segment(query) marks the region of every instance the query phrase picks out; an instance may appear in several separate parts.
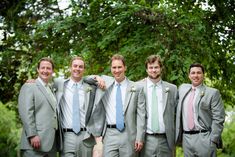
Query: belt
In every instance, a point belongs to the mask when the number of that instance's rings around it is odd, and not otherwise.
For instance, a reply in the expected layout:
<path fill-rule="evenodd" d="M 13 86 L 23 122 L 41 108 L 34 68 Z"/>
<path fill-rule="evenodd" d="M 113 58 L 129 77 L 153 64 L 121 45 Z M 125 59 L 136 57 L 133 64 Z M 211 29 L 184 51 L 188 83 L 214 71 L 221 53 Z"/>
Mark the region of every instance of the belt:
<path fill-rule="evenodd" d="M 191 131 L 183 131 L 184 134 L 196 134 L 208 132 L 208 130 L 195 130 Z"/>
<path fill-rule="evenodd" d="M 74 132 L 75 133 L 72 128 L 63 128 L 63 131 L 66 132 Z M 80 128 L 80 131 L 86 131 L 88 129 L 84 128 Z"/>
<path fill-rule="evenodd" d="M 166 133 L 146 133 L 147 135 L 156 136 L 166 136 Z"/>
<path fill-rule="evenodd" d="M 114 124 L 107 124 L 107 128 L 116 128 L 118 127 Z M 124 126 L 125 128 L 125 123 Z"/>

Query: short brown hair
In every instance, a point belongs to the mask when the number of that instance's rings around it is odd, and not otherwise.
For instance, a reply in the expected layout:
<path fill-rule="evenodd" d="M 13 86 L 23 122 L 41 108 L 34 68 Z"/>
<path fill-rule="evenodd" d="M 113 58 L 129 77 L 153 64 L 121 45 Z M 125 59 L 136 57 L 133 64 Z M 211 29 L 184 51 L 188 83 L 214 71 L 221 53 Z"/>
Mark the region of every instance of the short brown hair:
<path fill-rule="evenodd" d="M 113 55 L 110 61 L 110 64 L 112 64 L 112 61 L 115 60 L 121 60 L 122 61 L 124 66 L 126 65 L 125 62 L 125 60 L 123 56 L 119 54 L 114 54 L 116 55 Z"/>
<path fill-rule="evenodd" d="M 202 68 L 201 69 L 204 75 L 204 70 L 205 72 L 203 65 L 199 63 L 194 63 L 190 65 L 189 70 L 189 74 L 191 69 L 191 68 L 196 67 Z"/>
<path fill-rule="evenodd" d="M 72 66 L 73 61 L 76 60 L 80 60 L 84 62 L 84 69 L 85 67 L 85 62 L 83 58 L 78 56 L 75 56 L 71 58 L 70 62 L 70 66 Z"/>
<path fill-rule="evenodd" d="M 148 64 L 151 64 L 155 62 L 156 60 L 162 69 L 163 64 L 160 56 L 158 55 L 151 55 L 148 57 L 147 58 L 145 62 L 145 68 L 147 69 L 148 68 Z"/>
<path fill-rule="evenodd" d="M 52 59 L 48 57 L 44 57 L 40 59 L 37 66 L 38 70 L 40 67 L 40 65 L 42 61 L 46 61 L 50 63 L 51 63 L 52 67 L 53 70 L 54 68 L 54 63 Z"/>

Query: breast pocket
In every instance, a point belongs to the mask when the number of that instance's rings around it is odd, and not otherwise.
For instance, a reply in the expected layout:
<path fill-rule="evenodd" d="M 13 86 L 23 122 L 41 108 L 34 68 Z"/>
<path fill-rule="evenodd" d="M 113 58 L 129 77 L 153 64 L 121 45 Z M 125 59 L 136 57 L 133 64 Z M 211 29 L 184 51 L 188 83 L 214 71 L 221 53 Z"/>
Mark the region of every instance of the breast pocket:
<path fill-rule="evenodd" d="M 200 108 L 204 110 L 209 110 L 210 108 L 210 107 L 209 103 L 203 102 L 203 100 L 200 104 Z"/>

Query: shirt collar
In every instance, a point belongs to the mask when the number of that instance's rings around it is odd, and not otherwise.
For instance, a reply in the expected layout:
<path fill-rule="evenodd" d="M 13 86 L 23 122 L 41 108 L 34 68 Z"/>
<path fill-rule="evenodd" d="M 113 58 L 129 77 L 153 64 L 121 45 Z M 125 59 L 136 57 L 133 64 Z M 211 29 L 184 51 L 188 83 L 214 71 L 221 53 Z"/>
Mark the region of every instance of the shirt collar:
<path fill-rule="evenodd" d="M 118 83 L 119 84 L 122 86 L 125 86 L 127 84 L 127 80 L 125 76 L 125 79 L 122 81 L 120 83 L 115 80 L 115 85 L 114 83 L 115 87 Z"/>
<path fill-rule="evenodd" d="M 78 82 L 76 82 L 70 78 L 68 83 L 68 87 L 73 88 L 73 85 L 76 84 L 79 86 L 77 87 L 81 87 L 83 82 L 83 79 L 82 79 Z"/>
<path fill-rule="evenodd" d="M 45 83 L 39 76 L 38 78 L 39 82 L 44 86 L 48 85 L 46 84 L 48 83 Z"/>
<path fill-rule="evenodd" d="M 151 81 L 149 77 L 147 77 L 147 87 L 149 88 L 155 86 L 153 85 L 158 85 L 156 86 L 161 87 L 162 85 L 162 80 L 159 80 L 156 84 Z"/>
<path fill-rule="evenodd" d="M 200 90 L 200 89 L 202 86 L 202 84 L 199 85 L 195 87 L 193 86 L 190 88 L 193 89 L 194 88 L 196 90 Z"/>

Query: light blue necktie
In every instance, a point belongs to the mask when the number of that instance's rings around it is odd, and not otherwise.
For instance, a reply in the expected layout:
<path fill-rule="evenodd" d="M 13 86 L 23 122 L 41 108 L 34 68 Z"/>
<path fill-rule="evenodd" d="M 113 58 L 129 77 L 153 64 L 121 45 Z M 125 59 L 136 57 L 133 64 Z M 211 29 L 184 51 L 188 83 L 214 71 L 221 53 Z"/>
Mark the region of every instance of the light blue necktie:
<path fill-rule="evenodd" d="M 153 85 L 152 94 L 152 109 L 151 122 L 152 120 L 151 126 L 154 133 L 156 133 L 159 129 L 159 120 L 158 105 L 158 101 L 156 89 L 156 85 Z"/>
<path fill-rule="evenodd" d="M 78 85 L 75 83 L 73 87 L 74 88 L 73 99 L 73 103 L 72 110 L 73 108 L 72 117 L 72 127 L 73 131 L 77 134 L 79 131 L 80 133 L 80 115 L 79 108 L 80 110 L 79 101 L 79 96 L 78 89 Z"/>
<path fill-rule="evenodd" d="M 122 96 L 120 86 L 122 85 L 118 84 L 117 83 L 116 98 L 116 126 L 119 131 L 123 131 L 124 127 L 124 118 L 123 111 Z"/>

